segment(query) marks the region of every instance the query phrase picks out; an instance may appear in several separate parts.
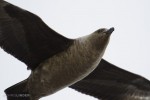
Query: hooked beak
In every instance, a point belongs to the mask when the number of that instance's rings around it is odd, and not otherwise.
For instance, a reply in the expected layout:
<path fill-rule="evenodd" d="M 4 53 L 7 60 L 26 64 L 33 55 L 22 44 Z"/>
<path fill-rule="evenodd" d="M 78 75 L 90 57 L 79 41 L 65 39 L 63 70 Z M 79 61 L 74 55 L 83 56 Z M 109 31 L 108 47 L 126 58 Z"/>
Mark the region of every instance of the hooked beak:
<path fill-rule="evenodd" d="M 114 30 L 114 27 L 111 28 L 105 31 L 107 32 L 104 32 L 110 35 Z"/>

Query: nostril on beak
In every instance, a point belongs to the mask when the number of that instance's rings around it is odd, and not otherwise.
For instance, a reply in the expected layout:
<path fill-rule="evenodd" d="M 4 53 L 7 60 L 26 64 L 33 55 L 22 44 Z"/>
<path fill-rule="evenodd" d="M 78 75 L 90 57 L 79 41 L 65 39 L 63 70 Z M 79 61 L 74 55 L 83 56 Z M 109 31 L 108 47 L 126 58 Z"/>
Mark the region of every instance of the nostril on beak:
<path fill-rule="evenodd" d="M 114 27 L 111 28 L 106 31 L 107 34 L 110 34 L 114 31 Z"/>

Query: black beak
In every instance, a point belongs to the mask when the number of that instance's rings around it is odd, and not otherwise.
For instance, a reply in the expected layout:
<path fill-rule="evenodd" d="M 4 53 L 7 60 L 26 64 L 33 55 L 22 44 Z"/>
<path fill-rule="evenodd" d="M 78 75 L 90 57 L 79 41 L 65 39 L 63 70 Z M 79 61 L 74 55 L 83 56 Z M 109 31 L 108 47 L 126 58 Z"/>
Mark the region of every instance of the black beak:
<path fill-rule="evenodd" d="M 111 28 L 106 31 L 107 34 L 110 34 L 114 31 L 114 27 Z"/>

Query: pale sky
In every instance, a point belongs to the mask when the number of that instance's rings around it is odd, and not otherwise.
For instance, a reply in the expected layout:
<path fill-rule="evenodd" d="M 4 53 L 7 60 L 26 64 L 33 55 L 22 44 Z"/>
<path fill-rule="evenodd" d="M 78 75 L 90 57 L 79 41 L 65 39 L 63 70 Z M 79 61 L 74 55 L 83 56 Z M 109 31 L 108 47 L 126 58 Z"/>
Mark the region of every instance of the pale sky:
<path fill-rule="evenodd" d="M 135 73 L 143 76 L 150 80 L 150 39 L 150 0 L 6 0 L 27 10 L 36 14 L 42 18 L 50 27 L 58 32 L 63 35 L 70 38 L 75 38 L 87 35 L 100 28 L 106 28 L 115 27 L 115 31 L 113 33 L 109 44 L 103 58 L 112 63 L 122 68 Z M 15 84 L 23 80 L 29 76 L 30 72 L 26 70 L 26 66 L 22 63 L 10 55 L 6 53 L 0 48 L 0 68 L 1 66 L 0 75 L 0 100 L 6 100 L 6 97 L 3 91 L 10 86 Z M 97 100 L 89 96 L 84 95 L 69 88 L 66 88 L 58 92 L 53 95 L 40 99 L 41 100 Z"/>

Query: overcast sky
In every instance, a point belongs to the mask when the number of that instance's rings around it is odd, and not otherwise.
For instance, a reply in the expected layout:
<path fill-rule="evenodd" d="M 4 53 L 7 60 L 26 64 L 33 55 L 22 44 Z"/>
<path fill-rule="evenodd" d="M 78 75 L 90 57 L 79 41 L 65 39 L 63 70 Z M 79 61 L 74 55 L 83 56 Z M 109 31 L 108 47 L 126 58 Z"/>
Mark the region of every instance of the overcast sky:
<path fill-rule="evenodd" d="M 38 15 L 43 19 L 45 23 L 58 32 L 63 35 L 70 38 L 76 38 L 82 36 L 87 35 L 100 28 L 106 28 L 115 27 L 115 30 L 112 35 L 110 42 L 106 51 L 103 58 L 112 63 L 122 68 L 135 73 L 143 76 L 150 80 L 150 20 L 150 0 L 6 0 L 12 3 Z M 3 91 L 10 86 L 28 77 L 31 71 L 27 71 L 25 65 L 10 55 L 6 53 L 0 48 L 0 68 L 1 66 L 0 75 L 0 100 L 6 100 L 6 97 Z M 97 100 L 95 99 L 77 92 L 68 88 L 66 88 L 48 97 L 43 98 L 40 100 Z"/>

